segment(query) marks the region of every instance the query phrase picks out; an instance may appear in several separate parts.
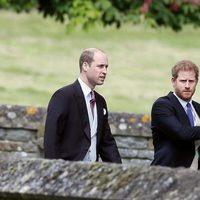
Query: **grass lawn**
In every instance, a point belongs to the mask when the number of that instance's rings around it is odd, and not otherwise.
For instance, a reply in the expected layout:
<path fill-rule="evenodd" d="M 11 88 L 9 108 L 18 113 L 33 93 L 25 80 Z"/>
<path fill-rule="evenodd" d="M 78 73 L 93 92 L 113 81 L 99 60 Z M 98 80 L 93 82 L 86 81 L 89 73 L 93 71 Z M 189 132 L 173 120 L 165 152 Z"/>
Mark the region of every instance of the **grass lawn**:
<path fill-rule="evenodd" d="M 152 103 L 160 96 L 167 94 L 172 88 L 170 80 L 171 76 L 170 72 L 173 65 L 178 61 L 182 59 L 190 59 L 200 66 L 200 42 L 199 37 L 200 33 L 200 29 L 194 29 L 190 27 L 185 27 L 183 31 L 176 33 L 168 29 L 163 29 L 156 30 L 139 26 L 135 26 L 127 25 L 118 30 L 113 27 L 105 28 L 98 28 L 85 32 L 77 29 L 66 35 L 66 30 L 64 25 L 57 22 L 50 18 L 45 19 L 39 14 L 35 12 L 28 14 L 24 13 L 20 14 L 4 11 L 0 11 L 0 18 L 0 104 L 9 104 L 47 106 L 49 100 L 53 92 L 59 88 L 74 81 L 77 77 L 79 73 L 78 59 L 83 49 L 90 47 L 98 47 L 104 50 L 108 54 L 109 60 L 109 69 L 107 79 L 103 86 L 97 86 L 96 89 L 106 98 L 110 112 L 117 112 L 150 113 Z M 194 99 L 200 101 L 200 90 L 199 85 Z"/>

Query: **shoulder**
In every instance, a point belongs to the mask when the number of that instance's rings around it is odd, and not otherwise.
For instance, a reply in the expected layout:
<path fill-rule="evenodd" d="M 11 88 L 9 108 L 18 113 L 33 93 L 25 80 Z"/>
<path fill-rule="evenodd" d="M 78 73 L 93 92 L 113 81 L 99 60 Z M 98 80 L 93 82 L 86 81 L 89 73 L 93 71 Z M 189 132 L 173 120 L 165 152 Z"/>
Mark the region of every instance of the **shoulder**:
<path fill-rule="evenodd" d="M 56 90 L 53 94 L 53 96 L 61 95 L 65 95 L 69 94 L 69 92 L 73 90 L 73 89 L 72 85 L 74 84 L 69 84 L 71 85 L 67 85 L 60 88 Z"/>
<path fill-rule="evenodd" d="M 55 92 L 59 92 L 63 93 L 68 92 L 74 89 L 73 88 L 74 83 L 67 85 L 60 88 Z"/>
<path fill-rule="evenodd" d="M 168 95 L 160 97 L 153 103 L 151 112 L 153 113 L 156 112 L 154 113 L 160 112 L 158 113 L 165 112 L 163 113 L 173 112 L 181 106 L 176 98 L 173 94 L 174 93 L 169 93 Z"/>
<path fill-rule="evenodd" d="M 158 104 L 163 104 L 170 103 L 170 99 L 168 95 L 164 96 L 159 97 L 156 101 L 155 101 L 153 105 Z"/>
<path fill-rule="evenodd" d="M 75 82 L 68 85 L 62 87 L 58 89 L 54 92 L 54 95 L 59 94 L 68 95 L 74 92 L 75 91 L 80 89 L 81 88 L 79 83 L 77 79 Z"/>
<path fill-rule="evenodd" d="M 179 105 L 179 102 L 177 98 L 173 93 L 174 92 L 169 92 L 167 95 L 160 97 L 154 102 L 157 103 L 169 103 L 173 105 L 178 103 Z"/>
<path fill-rule="evenodd" d="M 197 101 L 192 101 L 193 106 L 198 109 L 200 110 L 200 103 L 196 102 Z"/>
<path fill-rule="evenodd" d="M 192 103 L 193 104 L 200 106 L 200 102 L 199 104 L 198 102 L 193 100 Z"/>
<path fill-rule="evenodd" d="M 59 102 L 63 101 L 67 101 L 67 98 L 68 100 L 70 96 L 73 96 L 74 92 L 74 87 L 73 87 L 75 83 L 74 83 L 67 85 L 60 88 L 55 91 L 52 96 L 50 101 L 59 101 Z"/>

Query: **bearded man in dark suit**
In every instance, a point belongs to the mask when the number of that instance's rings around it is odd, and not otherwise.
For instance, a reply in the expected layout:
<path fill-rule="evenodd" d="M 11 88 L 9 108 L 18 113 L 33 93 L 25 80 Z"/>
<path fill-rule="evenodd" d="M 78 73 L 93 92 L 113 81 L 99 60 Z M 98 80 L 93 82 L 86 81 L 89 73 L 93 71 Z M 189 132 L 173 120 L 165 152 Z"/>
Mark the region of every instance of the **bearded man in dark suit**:
<path fill-rule="evenodd" d="M 151 117 L 152 119 L 151 125 L 153 137 L 154 151 L 154 159 L 151 165 L 157 165 L 173 167 L 184 167 L 196 169 L 198 168 L 198 161 L 197 154 L 195 154 L 195 142 L 197 148 L 197 142 L 200 138 L 200 104 L 192 100 L 192 98 L 195 92 L 196 86 L 198 82 L 199 70 L 196 64 L 188 60 L 182 60 L 175 64 L 175 65 L 172 69 L 172 77 L 171 81 L 174 88 L 174 92 L 170 92 L 167 96 L 161 97 L 155 101 L 152 107 Z"/>
<path fill-rule="evenodd" d="M 50 159 L 61 159 L 73 161 L 78 161 L 93 162 L 98 161 L 100 156 L 102 161 L 106 162 L 121 163 L 121 160 L 115 140 L 111 133 L 108 121 L 108 112 L 105 99 L 98 93 L 94 89 L 96 85 L 101 85 L 103 84 L 107 74 L 108 63 L 108 59 L 106 55 L 102 50 L 95 48 L 90 48 L 85 50 L 84 50 L 79 59 L 80 75 L 75 82 L 56 91 L 53 95 L 48 105 L 44 139 L 44 157 Z"/>

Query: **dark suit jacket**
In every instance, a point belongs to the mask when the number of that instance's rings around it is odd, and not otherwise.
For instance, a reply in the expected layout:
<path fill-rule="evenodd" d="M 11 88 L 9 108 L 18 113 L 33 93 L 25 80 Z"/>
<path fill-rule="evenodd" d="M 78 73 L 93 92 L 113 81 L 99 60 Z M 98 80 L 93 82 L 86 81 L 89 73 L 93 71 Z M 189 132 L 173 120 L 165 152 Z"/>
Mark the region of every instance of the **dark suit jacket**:
<path fill-rule="evenodd" d="M 200 126 L 192 127 L 190 126 L 190 122 L 184 109 L 178 100 L 171 91 L 167 96 L 161 97 L 153 104 L 151 115 L 152 121 L 152 129 L 154 149 L 155 153 L 154 158 L 152 165 L 157 165 L 173 167 L 190 167 L 194 157 L 195 153 L 195 146 L 194 141 L 200 139 Z M 200 104 L 193 101 L 192 103 L 198 115 L 200 116 Z"/>
<path fill-rule="evenodd" d="M 53 95 L 50 101 L 48 106 L 46 122 L 45 126 L 44 145 L 44 154 L 45 158 L 54 159 L 61 159 L 74 161 L 78 161 L 83 160 L 90 146 L 91 142 L 89 121 L 85 99 L 80 85 L 77 79 L 73 84 L 64 87 L 56 91 Z M 108 122 L 108 114 L 106 102 L 102 96 L 95 91 L 95 96 L 97 108 L 98 123 L 97 130 L 97 159 L 100 154 L 101 159 L 106 162 L 110 162 L 121 163 L 121 159 L 118 151 L 116 143 L 111 133 L 110 128 Z"/>

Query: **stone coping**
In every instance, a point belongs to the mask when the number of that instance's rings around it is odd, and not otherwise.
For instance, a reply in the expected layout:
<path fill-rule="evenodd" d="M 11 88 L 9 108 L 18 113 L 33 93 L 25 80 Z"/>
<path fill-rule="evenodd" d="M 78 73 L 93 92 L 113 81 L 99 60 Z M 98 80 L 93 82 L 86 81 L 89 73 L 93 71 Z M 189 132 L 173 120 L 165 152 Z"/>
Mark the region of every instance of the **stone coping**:
<path fill-rule="evenodd" d="M 17 199 L 29 200 L 34 199 L 40 200 L 65 199 L 89 199 L 126 200 L 147 200 L 145 199 L 152 200 L 158 199 L 162 200 L 171 199 L 181 199 L 188 200 L 200 199 L 200 185 L 199 172 L 188 169 L 181 168 L 173 169 L 165 167 L 135 167 L 130 165 L 102 163 L 94 163 L 72 162 L 60 160 L 34 159 L 24 159 L 22 160 L 0 160 L 0 199 L 8 200 Z"/>

